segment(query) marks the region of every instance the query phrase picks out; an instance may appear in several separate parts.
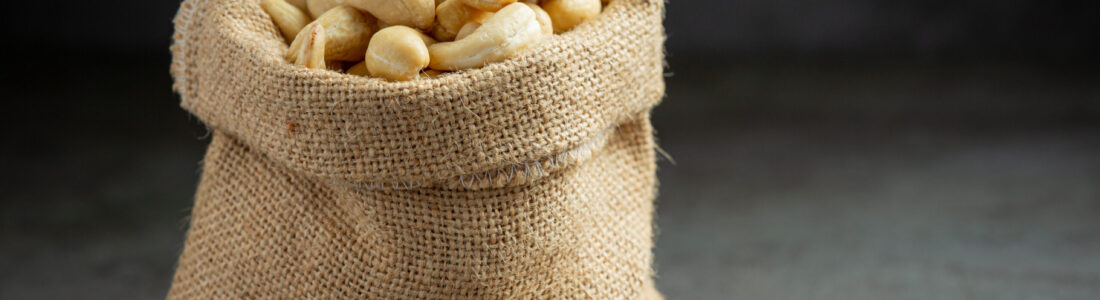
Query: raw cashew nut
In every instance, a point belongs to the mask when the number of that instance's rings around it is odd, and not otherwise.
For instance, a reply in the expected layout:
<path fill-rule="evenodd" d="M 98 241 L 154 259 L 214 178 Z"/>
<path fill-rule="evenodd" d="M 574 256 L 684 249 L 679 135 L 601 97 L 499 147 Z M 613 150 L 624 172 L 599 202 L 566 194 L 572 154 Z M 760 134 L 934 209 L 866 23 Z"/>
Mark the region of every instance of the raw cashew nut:
<path fill-rule="evenodd" d="M 261 8 L 266 11 L 280 30 L 282 34 L 287 41 L 293 41 L 300 30 L 306 26 L 311 20 L 309 16 L 299 8 L 284 0 L 262 0 L 260 3 Z"/>
<path fill-rule="evenodd" d="M 489 13 L 484 11 L 479 10 L 464 4 L 461 0 L 447 0 L 436 8 L 436 14 L 438 22 L 433 31 L 433 35 L 441 41 L 454 39 L 461 27 L 471 20 L 486 20 Z"/>
<path fill-rule="evenodd" d="M 476 22 L 467 22 L 459 31 L 455 37 L 455 40 L 460 40 L 466 37 L 471 34 L 478 28 L 483 24 Z"/>
<path fill-rule="evenodd" d="M 431 58 L 430 67 L 437 70 L 455 70 L 480 67 L 490 63 L 502 61 L 530 47 L 543 38 L 540 25 L 536 19 L 534 11 L 524 4 L 520 3 L 514 3 L 503 8 L 490 18 L 469 36 L 461 40 L 450 42 L 442 42 L 430 46 L 429 51 Z"/>
<path fill-rule="evenodd" d="M 298 45 L 297 50 L 292 52 L 288 59 L 292 61 L 295 65 L 304 66 L 311 69 L 325 69 L 325 49 L 327 41 L 325 30 L 319 23 L 312 23 L 304 29 L 293 42 L 292 49 L 294 44 Z"/>
<path fill-rule="evenodd" d="M 343 73 L 349 62 L 336 60 L 330 60 L 326 59 L 325 61 L 326 69 L 337 72 Z M 326 48 L 331 47 L 332 44 L 326 43 Z"/>
<path fill-rule="evenodd" d="M 535 12 L 537 21 L 539 22 L 543 33 L 546 34 L 553 34 L 553 24 L 551 19 L 547 12 L 537 5 L 527 2 L 523 2 Z"/>
<path fill-rule="evenodd" d="M 382 20 L 377 20 L 377 22 L 376 29 L 379 30 L 395 25 L 396 24 L 391 24 L 386 22 Z"/>
<path fill-rule="evenodd" d="M 430 33 L 432 37 L 438 41 L 442 42 L 453 41 L 456 39 L 457 33 L 447 30 L 441 26 L 437 26 L 439 25 L 433 27 Z"/>
<path fill-rule="evenodd" d="M 354 8 L 346 5 L 342 5 L 329 10 L 312 23 L 322 24 L 325 29 L 328 42 L 325 55 L 328 60 L 357 61 L 362 59 L 372 36 L 373 30 L 374 18 L 361 12 Z M 291 51 L 293 52 L 297 50 L 292 44 Z"/>
<path fill-rule="evenodd" d="M 555 33 L 562 33 L 587 20 L 598 16 L 602 8 L 600 0 L 543 0 L 542 7 L 548 14 L 551 18 Z"/>
<path fill-rule="evenodd" d="M 493 15 L 496 14 L 493 12 L 488 12 L 477 15 L 475 18 L 471 19 L 459 29 L 458 33 L 454 36 L 453 40 L 458 40 L 464 38 L 470 34 L 471 34 Z"/>
<path fill-rule="evenodd" d="M 361 76 L 368 76 L 370 75 L 368 69 L 367 69 L 365 61 L 363 61 L 354 65 L 347 70 L 346 73 L 349 74 Z"/>
<path fill-rule="evenodd" d="M 416 78 L 422 69 L 428 66 L 430 57 L 428 47 L 436 42 L 416 29 L 401 25 L 396 25 L 384 29 L 375 34 L 366 53 L 365 61 L 366 67 L 371 75 L 397 81 L 411 80 Z"/>
<path fill-rule="evenodd" d="M 346 0 L 307 0 L 307 7 L 310 14 L 314 19 L 319 18 L 323 14 L 329 10 L 338 6 L 345 4 Z"/>
<path fill-rule="evenodd" d="M 495 12 L 508 5 L 516 2 L 516 0 L 462 0 L 462 2 L 469 6 L 480 10 L 487 11 Z"/>
<path fill-rule="evenodd" d="M 431 78 L 435 78 L 443 74 L 443 71 L 436 70 L 432 69 L 427 69 L 420 73 L 421 78 L 422 77 Z"/>
<path fill-rule="evenodd" d="M 348 4 L 360 9 L 368 12 L 380 20 L 393 25 L 402 25 L 422 29 L 429 29 L 433 24 L 436 12 L 435 0 L 347 0 Z"/>
<path fill-rule="evenodd" d="M 287 0 L 288 3 L 293 5 L 298 8 L 304 12 L 308 12 L 308 7 L 307 0 Z"/>

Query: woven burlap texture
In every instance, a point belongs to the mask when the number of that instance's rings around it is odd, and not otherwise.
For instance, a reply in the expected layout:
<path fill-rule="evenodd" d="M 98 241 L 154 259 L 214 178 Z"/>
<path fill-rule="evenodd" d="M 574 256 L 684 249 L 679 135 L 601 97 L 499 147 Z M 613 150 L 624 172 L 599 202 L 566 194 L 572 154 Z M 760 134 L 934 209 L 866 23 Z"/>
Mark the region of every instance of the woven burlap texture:
<path fill-rule="evenodd" d="M 213 137 L 207 153 L 184 248 L 169 295 L 173 299 L 271 298 L 278 299 L 516 299 L 539 298 L 621 299 L 660 298 L 652 282 L 653 203 L 656 192 L 654 144 L 648 113 L 663 97 L 663 3 L 658 0 L 613 0 L 600 16 L 507 61 L 425 80 L 398 82 L 295 67 L 285 62 L 286 43 L 255 0 L 186 0 L 176 18 L 171 71 L 184 108 L 212 129 Z"/>

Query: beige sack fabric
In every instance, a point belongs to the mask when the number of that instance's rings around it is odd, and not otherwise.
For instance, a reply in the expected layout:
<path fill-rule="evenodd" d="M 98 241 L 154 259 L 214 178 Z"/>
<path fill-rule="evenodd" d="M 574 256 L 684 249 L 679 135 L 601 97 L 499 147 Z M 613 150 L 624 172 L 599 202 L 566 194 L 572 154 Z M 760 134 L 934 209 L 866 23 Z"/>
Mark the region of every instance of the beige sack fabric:
<path fill-rule="evenodd" d="M 660 299 L 653 285 L 652 259 L 654 198 L 656 193 L 654 141 L 648 113 L 663 98 L 663 3 L 659 0 L 614 0 L 598 18 L 548 40 L 523 55 L 504 62 L 424 80 L 395 82 L 291 66 L 282 59 L 287 47 L 274 25 L 255 0 L 186 0 L 177 15 L 172 74 L 183 106 L 213 130 L 185 244 L 169 295 L 171 299 L 273 298 L 278 299 L 526 299 L 531 298 Z"/>

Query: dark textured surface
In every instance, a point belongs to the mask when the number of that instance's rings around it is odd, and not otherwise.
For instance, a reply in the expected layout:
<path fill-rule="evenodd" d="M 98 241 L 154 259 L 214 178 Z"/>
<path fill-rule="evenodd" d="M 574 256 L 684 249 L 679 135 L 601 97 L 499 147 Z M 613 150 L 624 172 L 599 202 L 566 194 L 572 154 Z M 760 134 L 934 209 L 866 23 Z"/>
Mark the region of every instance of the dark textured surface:
<path fill-rule="evenodd" d="M 656 252 L 660 288 L 672 299 L 1097 299 L 1100 291 L 1100 130 L 1081 128 L 964 129 L 960 128 L 871 128 L 852 126 L 805 126 L 769 125 L 734 129 L 718 140 L 706 136 L 674 137 L 665 130 L 665 148 L 677 158 L 677 166 L 664 166 L 658 218 L 661 231 Z"/>
<path fill-rule="evenodd" d="M 659 287 L 672 299 L 1096 299 L 1100 294 L 1100 129 L 1097 125 L 1100 79 L 1087 67 L 1015 64 L 864 63 L 723 65 L 712 68 L 689 68 L 699 64 L 672 64 L 677 75 L 669 79 L 669 97 L 654 115 L 663 146 L 678 162 L 662 165 L 658 225 L 661 231 L 656 252 Z"/>
<path fill-rule="evenodd" d="M 658 286 L 672 299 L 1100 299 L 1100 190 L 1100 78 L 1096 71 L 1097 1 L 786 1 L 669 1 L 669 96 L 653 115 L 663 146 L 678 162 L 661 164 L 657 254 Z M 0 211 L 0 299 L 156 299 L 165 296 L 181 246 L 207 132 L 181 109 L 169 86 L 167 50 L 177 1 L 126 0 L 111 3 L 59 1 L 12 1 L 0 14 L 0 29 L 15 63 L 0 72 L 4 130 Z"/>
<path fill-rule="evenodd" d="M 1096 299 L 1100 282 L 1100 149 L 1097 102 L 1100 82 L 1088 68 L 997 64 L 962 66 L 955 64 L 707 64 L 673 60 L 668 97 L 653 116 L 663 146 L 678 162 L 661 164 L 657 254 L 658 285 L 672 299 L 726 299 L 732 295 L 748 298 L 889 299 Z M 6 195 L 0 205 L 0 270 L 0 298 L 89 298 L 150 299 L 164 296 L 179 252 L 207 132 L 179 108 L 163 66 L 123 65 L 103 68 L 102 78 L 79 81 L 70 89 L 43 89 L 45 72 L 29 74 L 11 83 L 36 91 L 17 95 L 29 102 L 87 99 L 45 114 L 55 122 L 13 134 L 3 169 L 25 171 L 4 176 Z"/>

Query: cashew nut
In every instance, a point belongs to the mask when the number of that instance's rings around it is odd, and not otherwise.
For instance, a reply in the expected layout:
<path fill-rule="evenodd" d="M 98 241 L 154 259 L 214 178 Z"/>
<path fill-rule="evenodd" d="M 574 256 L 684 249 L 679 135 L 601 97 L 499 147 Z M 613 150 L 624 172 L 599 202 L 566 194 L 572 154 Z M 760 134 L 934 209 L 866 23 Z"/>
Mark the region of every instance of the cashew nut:
<path fill-rule="evenodd" d="M 482 24 L 475 22 L 467 22 L 458 32 L 454 39 L 456 40 L 460 40 L 464 38 L 478 29 Z"/>
<path fill-rule="evenodd" d="M 294 62 L 294 64 L 312 69 L 325 69 L 325 50 L 327 39 L 324 27 L 318 23 L 312 23 L 303 29 L 303 34 L 299 34 L 292 44 L 292 50 L 296 44 L 298 49 L 288 54 L 288 60 Z"/>
<path fill-rule="evenodd" d="M 435 78 L 443 74 L 443 71 L 436 70 L 432 69 L 426 69 L 419 74 L 423 78 Z"/>
<path fill-rule="evenodd" d="M 307 7 L 310 14 L 314 19 L 319 18 L 323 14 L 329 10 L 338 6 L 345 4 L 346 0 L 307 0 Z"/>
<path fill-rule="evenodd" d="M 471 34 L 493 15 L 496 13 L 492 12 L 486 12 L 478 15 L 471 19 L 459 29 L 458 33 L 454 36 L 453 40 L 456 40 L 464 38 L 470 34 Z"/>
<path fill-rule="evenodd" d="M 280 30 L 282 34 L 287 41 L 293 41 L 300 30 L 308 24 L 311 20 L 307 14 L 297 7 L 284 0 L 262 0 L 260 3 L 261 8 L 266 11 Z"/>
<path fill-rule="evenodd" d="M 548 14 L 551 18 L 555 33 L 561 33 L 570 30 L 575 26 L 591 18 L 598 16 L 602 8 L 600 0 L 543 0 L 542 7 Z"/>
<path fill-rule="evenodd" d="M 442 41 L 454 39 L 461 27 L 471 20 L 482 20 L 487 19 L 487 12 L 476 9 L 465 4 L 460 0 L 446 0 L 436 8 L 436 15 L 438 22 L 437 26 L 433 30 L 433 35 L 437 39 Z"/>
<path fill-rule="evenodd" d="M 502 61 L 528 48 L 544 37 L 539 23 L 536 19 L 534 11 L 524 4 L 520 3 L 515 3 L 505 7 L 492 16 L 481 26 L 466 38 L 452 42 L 443 42 L 432 45 L 428 49 L 431 57 L 430 64 L 431 68 L 439 70 L 455 70 L 480 67 L 490 63 Z"/>
<path fill-rule="evenodd" d="M 430 57 L 428 47 L 436 42 L 416 29 L 401 25 L 396 25 L 384 29 L 375 34 L 366 53 L 365 61 L 367 69 L 372 76 L 381 77 L 391 80 L 400 81 L 415 79 L 422 69 L 428 66 Z"/>
<path fill-rule="evenodd" d="M 522 2 L 525 4 L 535 12 L 536 18 L 539 23 L 544 34 L 553 34 L 553 24 L 551 19 L 547 12 L 537 5 L 526 2 Z"/>
<path fill-rule="evenodd" d="M 321 24 L 325 29 L 328 42 L 325 55 L 328 60 L 358 61 L 362 59 L 369 42 L 373 33 L 372 27 L 375 22 L 374 18 L 357 10 L 351 6 L 342 5 L 329 10 L 313 22 Z M 291 48 L 292 53 L 297 50 L 292 43 Z"/>
<path fill-rule="evenodd" d="M 508 5 L 516 2 L 516 0 L 462 0 L 462 2 L 469 6 L 480 10 L 487 11 L 495 12 Z"/>
<path fill-rule="evenodd" d="M 326 59 L 325 63 L 326 69 L 337 72 L 343 73 L 347 67 L 349 62 L 337 60 L 330 60 Z M 332 44 L 326 43 L 326 48 L 331 47 Z"/>
<path fill-rule="evenodd" d="M 348 4 L 368 12 L 377 18 L 389 24 L 396 25 L 402 25 L 422 29 L 430 29 L 436 14 L 435 5 L 435 0 L 346 0 Z"/>
<path fill-rule="evenodd" d="M 434 26 L 431 31 L 430 34 L 433 38 L 440 42 L 453 41 L 456 39 L 457 33 L 447 30 L 441 26 L 437 25 L 438 26 Z"/>
<path fill-rule="evenodd" d="M 377 22 L 376 29 L 379 30 L 395 25 L 396 24 L 391 24 L 386 22 L 382 20 L 377 20 Z"/>
<path fill-rule="evenodd" d="M 380 77 L 392 80 L 410 80 L 420 77 L 433 77 L 441 72 L 473 68 L 505 60 L 529 48 L 545 37 L 570 30 L 579 24 L 598 16 L 607 0 L 259 0 L 286 39 L 293 41 L 286 55 L 288 60 L 295 64 L 317 69 L 326 68 L 342 72 L 349 64 L 360 61 L 343 71 L 348 74 Z M 434 39 L 423 32 L 429 32 Z"/>
<path fill-rule="evenodd" d="M 287 0 L 288 3 L 293 5 L 298 8 L 304 12 L 308 12 L 308 7 L 307 0 Z"/>
<path fill-rule="evenodd" d="M 363 76 L 368 76 L 370 75 L 368 69 L 367 69 L 365 61 L 363 61 L 356 64 L 349 68 L 346 72 L 348 74 Z"/>

